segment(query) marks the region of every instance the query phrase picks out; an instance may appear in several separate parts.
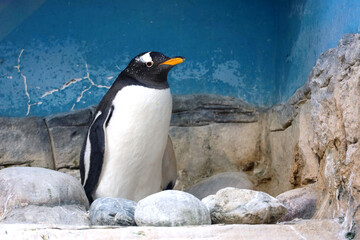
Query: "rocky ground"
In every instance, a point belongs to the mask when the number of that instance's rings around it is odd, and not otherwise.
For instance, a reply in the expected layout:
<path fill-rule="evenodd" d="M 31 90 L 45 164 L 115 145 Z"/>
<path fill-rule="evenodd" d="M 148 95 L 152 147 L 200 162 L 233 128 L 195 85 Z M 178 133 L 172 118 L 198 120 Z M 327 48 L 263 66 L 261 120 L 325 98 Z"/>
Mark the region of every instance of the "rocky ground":
<path fill-rule="evenodd" d="M 268 193 L 282 203 L 287 209 L 287 213 L 281 217 L 279 221 L 288 221 L 296 218 L 313 219 L 290 224 L 253 225 L 249 226 L 239 225 L 221 226 L 215 225 L 200 227 L 204 232 L 187 227 L 175 228 L 178 234 L 204 234 L 196 237 L 207 236 L 215 231 L 224 236 L 234 236 L 229 229 L 233 229 L 237 234 L 250 234 L 251 229 L 259 234 L 269 234 L 274 229 L 284 236 L 291 233 L 294 238 L 282 239 L 354 239 L 358 237 L 360 218 L 360 179 L 358 174 L 360 166 L 360 34 L 343 36 L 336 48 L 328 50 L 320 56 L 305 84 L 286 103 L 277 105 L 269 109 L 258 108 L 231 97 L 207 95 L 174 96 L 174 106 L 170 131 L 178 166 L 178 179 L 175 188 L 192 194 L 200 199 L 215 194 L 224 187 L 244 188 Z M 12 166 L 27 166 L 47 168 L 64 172 L 79 178 L 78 168 L 80 151 L 87 127 L 93 116 L 94 108 L 50 116 L 43 118 L 36 117 L 26 118 L 0 118 L 0 169 Z M 11 194 L 0 200 L 0 221 L 4 224 L 11 215 L 24 209 L 29 212 L 33 211 L 30 206 L 19 205 L 9 212 L 7 207 L 15 198 Z M 103 229 L 69 229 L 65 230 L 45 229 L 36 225 L 35 232 L 59 236 L 63 234 L 91 233 L 101 235 Z M 169 231 L 165 228 L 152 228 L 142 227 L 138 230 L 148 236 L 162 236 Z M 111 234 L 127 236 L 136 230 L 128 228 L 110 230 Z M 14 226 L 2 225 L 0 229 L 0 236 L 6 232 L 13 233 Z M 64 212 L 77 205 L 65 203 Z M 316 231 L 327 238 L 312 238 L 308 233 L 318 236 Z M 55 208 L 59 205 L 44 206 L 36 205 L 32 207 Z M 22 233 L 29 232 L 27 226 L 21 226 Z M 86 204 L 81 204 L 79 212 L 87 208 Z M 43 196 L 48 190 L 44 188 Z"/>

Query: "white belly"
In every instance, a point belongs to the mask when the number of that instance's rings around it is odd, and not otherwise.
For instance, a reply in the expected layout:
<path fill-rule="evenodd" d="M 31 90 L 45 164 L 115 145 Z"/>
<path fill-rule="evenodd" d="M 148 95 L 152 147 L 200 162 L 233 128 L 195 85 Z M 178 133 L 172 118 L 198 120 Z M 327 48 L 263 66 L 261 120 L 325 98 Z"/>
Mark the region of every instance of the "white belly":
<path fill-rule="evenodd" d="M 114 109 L 111 119 L 105 133 L 105 151 L 103 167 L 96 190 L 94 194 L 94 199 L 102 197 L 120 197 L 136 201 L 161 190 L 161 174 L 162 158 L 165 150 L 170 122 L 172 106 L 172 101 L 170 89 L 166 89 L 160 90 L 147 88 L 139 86 L 128 86 L 119 91 L 113 101 Z"/>

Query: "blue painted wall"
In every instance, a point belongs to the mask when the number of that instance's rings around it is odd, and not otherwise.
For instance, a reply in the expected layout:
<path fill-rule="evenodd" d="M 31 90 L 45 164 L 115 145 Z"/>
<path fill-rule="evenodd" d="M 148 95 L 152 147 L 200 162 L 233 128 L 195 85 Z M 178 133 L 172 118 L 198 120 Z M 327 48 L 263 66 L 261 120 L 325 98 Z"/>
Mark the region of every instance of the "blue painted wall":
<path fill-rule="evenodd" d="M 174 94 L 213 93 L 238 97 L 255 104 L 269 106 L 287 99 L 298 88 L 305 82 L 307 76 L 319 55 L 330 47 L 334 47 L 344 33 L 359 32 L 360 0 L 291 0 L 218 1 L 214 0 L 176 0 L 118 1 L 112 0 L 96 1 L 74 0 L 0 0 L 0 116 L 19 116 L 44 115 L 78 109 L 97 104 L 120 72 L 134 56 L 141 52 L 152 50 L 162 52 L 170 56 L 181 55 L 186 57 L 187 61 L 170 71 L 169 81 Z"/>
<path fill-rule="evenodd" d="M 145 51 L 160 51 L 170 56 L 182 55 L 186 57 L 187 61 L 172 70 L 169 79 L 173 94 L 202 93 L 214 93 L 235 96 L 260 105 L 272 104 L 275 99 L 275 59 L 274 36 L 275 27 L 273 1 L 264 0 L 250 1 L 212 1 L 204 0 L 194 1 L 174 0 L 121 1 L 109 0 L 104 1 L 58 0 L 34 0 L 30 10 L 27 1 L 2 1 L 3 6 L 0 13 L 11 19 L 5 19 L 5 29 L 0 37 L 0 79 L 1 83 L 0 94 L 1 102 L 0 115 L 7 116 L 43 115 L 57 112 L 62 112 L 97 104 L 107 89 L 102 86 L 110 86 L 120 72 L 134 56 Z M 23 14 L 29 17 L 19 20 Z M 27 89 L 25 89 L 25 76 Z"/>
<path fill-rule="evenodd" d="M 277 31 L 278 41 L 276 64 L 276 78 L 278 82 L 279 91 L 278 102 L 284 102 L 300 87 L 304 84 L 312 68 L 315 64 L 317 59 L 322 53 L 330 48 L 334 48 L 345 33 L 355 33 L 360 32 L 360 0 L 294 0 L 290 1 L 286 0 L 279 0 L 277 6 L 278 17 L 279 26 Z"/>

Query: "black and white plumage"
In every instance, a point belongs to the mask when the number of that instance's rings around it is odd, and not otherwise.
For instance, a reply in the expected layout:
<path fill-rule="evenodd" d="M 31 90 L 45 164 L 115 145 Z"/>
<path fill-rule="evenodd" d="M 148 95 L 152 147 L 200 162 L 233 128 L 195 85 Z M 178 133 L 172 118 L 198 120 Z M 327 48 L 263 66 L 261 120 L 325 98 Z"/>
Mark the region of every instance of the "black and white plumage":
<path fill-rule="evenodd" d="M 167 78 L 167 74 L 172 67 L 184 61 L 183 57 L 170 58 L 158 52 L 147 52 L 136 56 L 120 74 L 112 86 L 102 99 L 95 113 L 95 117 L 90 125 L 81 153 L 80 165 L 81 181 L 90 202 L 101 197 L 119 197 L 137 201 L 151 194 L 162 190 L 167 187 L 172 187 L 174 183 L 174 163 L 162 162 L 169 161 L 169 152 L 164 149 L 172 143 L 167 140 L 172 108 L 172 99 Z M 163 171 L 171 170 L 171 174 Z"/>

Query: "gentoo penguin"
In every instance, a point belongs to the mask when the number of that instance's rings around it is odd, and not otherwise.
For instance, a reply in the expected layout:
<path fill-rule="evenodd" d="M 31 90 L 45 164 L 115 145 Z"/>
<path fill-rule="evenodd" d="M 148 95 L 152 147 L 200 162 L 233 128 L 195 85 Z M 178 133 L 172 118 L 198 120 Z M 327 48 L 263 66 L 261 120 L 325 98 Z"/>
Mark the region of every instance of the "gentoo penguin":
<path fill-rule="evenodd" d="M 167 79 L 167 75 L 170 69 L 185 60 L 183 57 L 170 58 L 158 52 L 146 52 L 135 57 L 119 75 L 96 109 L 93 120 L 88 130 L 81 153 L 80 165 L 81 181 L 90 202 L 100 197 L 119 197 L 136 201 L 167 188 L 172 188 L 174 184 L 173 170 L 170 174 L 161 172 L 169 166 L 173 168 L 174 163 L 167 163 L 162 161 L 169 161 L 169 151 L 164 152 L 168 143 L 169 147 L 168 133 L 172 109 L 172 99 Z"/>

